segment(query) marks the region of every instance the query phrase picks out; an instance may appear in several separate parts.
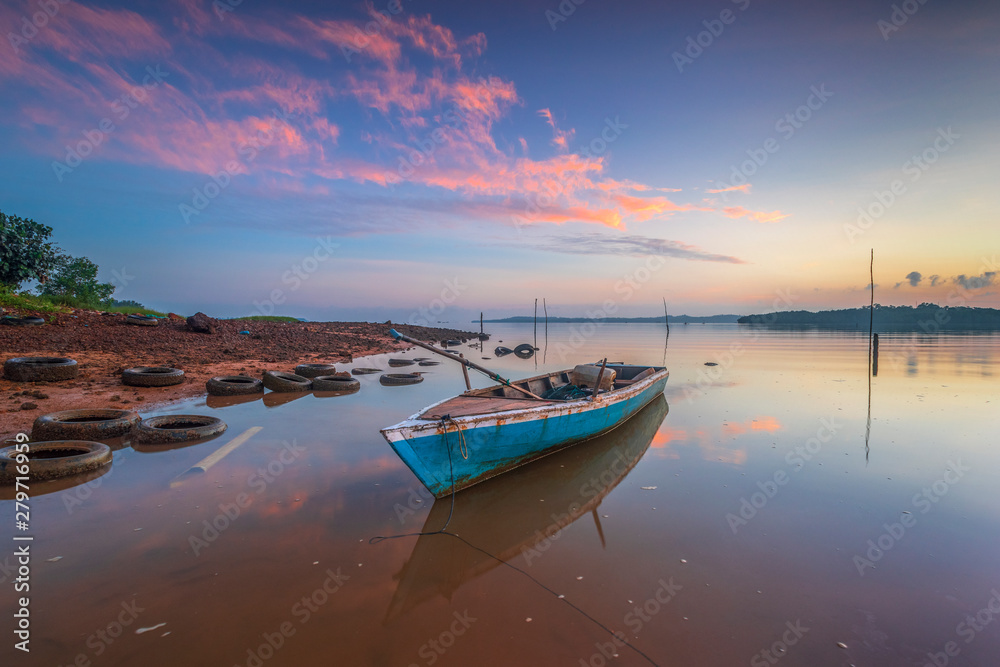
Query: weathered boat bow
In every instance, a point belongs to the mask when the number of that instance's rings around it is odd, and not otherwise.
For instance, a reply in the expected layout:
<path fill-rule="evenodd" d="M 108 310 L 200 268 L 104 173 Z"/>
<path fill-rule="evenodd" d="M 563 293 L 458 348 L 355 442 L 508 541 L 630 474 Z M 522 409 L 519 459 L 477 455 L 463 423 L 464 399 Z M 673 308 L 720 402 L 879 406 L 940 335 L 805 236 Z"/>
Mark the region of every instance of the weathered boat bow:
<path fill-rule="evenodd" d="M 393 449 L 434 496 L 440 498 L 572 445 L 607 433 L 623 423 L 662 393 L 668 378 L 668 371 L 661 367 L 608 363 L 602 373 L 598 364 L 586 364 L 569 369 L 512 382 L 453 354 L 442 354 L 488 374 L 502 383 L 484 389 L 472 390 L 434 404 L 400 423 L 380 431 Z M 420 342 L 420 347 L 441 353 L 435 347 Z M 599 393 L 599 400 L 591 400 L 595 391 Z M 408 338 L 392 332 L 401 339 Z"/>

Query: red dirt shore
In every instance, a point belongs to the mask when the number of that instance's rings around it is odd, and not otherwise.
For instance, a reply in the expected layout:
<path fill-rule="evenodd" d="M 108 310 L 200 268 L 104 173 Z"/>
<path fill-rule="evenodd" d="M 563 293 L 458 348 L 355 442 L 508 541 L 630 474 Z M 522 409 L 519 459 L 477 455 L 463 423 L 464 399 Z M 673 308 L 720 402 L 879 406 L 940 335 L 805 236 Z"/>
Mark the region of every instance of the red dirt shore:
<path fill-rule="evenodd" d="M 60 410 L 87 408 L 124 408 L 145 411 L 154 405 L 205 394 L 205 381 L 214 376 L 242 374 L 258 377 L 266 370 L 292 371 L 298 363 L 350 362 L 357 357 L 409 347 L 390 338 L 388 324 L 325 322 L 281 323 L 277 322 L 217 320 L 215 334 L 197 333 L 189 330 L 184 319 L 165 319 L 154 327 L 130 325 L 122 314 L 103 314 L 90 311 L 77 311 L 56 315 L 54 321 L 41 326 L 0 326 L 0 361 L 23 356 L 46 356 L 71 357 L 79 363 L 79 376 L 74 380 L 44 383 L 23 383 L 0 378 L 0 440 L 9 438 L 20 432 L 29 433 L 35 417 Z M 137 366 L 169 366 L 185 371 L 184 383 L 160 388 L 144 388 L 122 385 L 121 370 Z M 421 340 L 439 342 L 446 339 L 470 339 L 477 334 L 447 329 L 392 325 L 402 333 Z"/>

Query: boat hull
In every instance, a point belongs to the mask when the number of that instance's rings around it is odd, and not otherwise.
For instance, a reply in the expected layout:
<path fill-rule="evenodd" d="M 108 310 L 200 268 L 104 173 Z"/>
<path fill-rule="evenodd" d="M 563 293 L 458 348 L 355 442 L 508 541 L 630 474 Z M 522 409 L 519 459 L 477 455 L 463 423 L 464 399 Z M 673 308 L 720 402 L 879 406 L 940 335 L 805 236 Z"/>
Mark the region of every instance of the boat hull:
<path fill-rule="evenodd" d="M 433 495 L 438 498 L 468 487 L 564 448 L 608 432 L 626 421 L 663 392 L 668 376 L 667 370 L 661 370 L 633 385 L 604 394 L 595 402 L 585 399 L 561 403 L 535 406 L 491 414 L 459 417 L 446 421 L 422 419 L 417 415 L 381 432 L 393 449 Z"/>

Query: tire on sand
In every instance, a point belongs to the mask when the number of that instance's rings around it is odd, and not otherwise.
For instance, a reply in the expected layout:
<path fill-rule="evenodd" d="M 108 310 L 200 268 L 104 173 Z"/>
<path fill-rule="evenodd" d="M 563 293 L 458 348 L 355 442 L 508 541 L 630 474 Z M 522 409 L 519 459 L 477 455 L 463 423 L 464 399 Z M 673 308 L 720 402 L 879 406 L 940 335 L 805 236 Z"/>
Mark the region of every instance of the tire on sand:
<path fill-rule="evenodd" d="M 234 376 L 220 376 L 214 377 L 206 381 L 206 389 L 209 394 L 215 396 L 234 396 L 254 394 L 263 392 L 264 386 L 261 380 L 247 376 L 239 375 Z"/>
<path fill-rule="evenodd" d="M 380 376 L 380 384 L 388 386 L 396 386 L 416 384 L 423 381 L 423 377 L 415 373 L 401 373 L 397 374 L 384 374 Z"/>
<path fill-rule="evenodd" d="M 127 369 L 122 372 L 122 381 L 124 385 L 144 387 L 159 387 L 179 384 L 184 381 L 184 371 L 175 368 L 165 367 L 135 367 Z"/>
<path fill-rule="evenodd" d="M 140 417 L 135 411 L 112 409 L 80 409 L 55 412 L 40 416 L 34 422 L 31 433 L 32 441 L 80 440 L 97 441 L 123 436 L 131 432 L 140 421 Z"/>
<path fill-rule="evenodd" d="M 220 434 L 227 429 L 227 424 L 216 417 L 197 415 L 163 415 L 142 420 L 133 435 L 132 442 L 138 444 L 169 444 L 212 437 Z"/>
<path fill-rule="evenodd" d="M 331 375 L 329 376 L 321 376 L 313 378 L 312 387 L 314 391 L 354 392 L 359 390 L 361 386 L 360 381 L 352 377 L 335 376 Z"/>
<path fill-rule="evenodd" d="M 275 392 L 299 392 L 308 391 L 312 388 L 310 379 L 296 374 L 277 371 L 265 371 L 263 374 L 263 386 L 268 389 Z"/>
<path fill-rule="evenodd" d="M 159 319 L 155 317 L 135 314 L 131 314 L 126 317 L 125 321 L 127 324 L 143 326 L 157 326 L 159 323 Z"/>
<path fill-rule="evenodd" d="M 7 316 L 0 318 L 0 324 L 18 326 L 39 326 L 45 324 L 45 319 L 38 317 L 27 317 L 19 318 Z"/>
<path fill-rule="evenodd" d="M 112 451 L 108 446 L 101 443 L 76 440 L 61 440 L 59 441 L 35 442 L 28 443 L 28 451 L 19 453 L 15 444 L 0 450 L 0 483 L 14 483 L 17 476 L 18 458 L 26 456 L 29 466 L 29 477 L 32 481 L 53 479 L 90 471 L 104 467 L 112 462 Z"/>
<path fill-rule="evenodd" d="M 6 360 L 4 364 L 4 375 L 8 380 L 26 382 L 50 382 L 68 380 L 77 377 L 79 369 L 76 361 L 70 358 L 56 357 L 17 357 Z"/>
<path fill-rule="evenodd" d="M 311 379 L 319 376 L 332 375 L 336 373 L 336 369 L 335 364 L 307 363 L 309 364 L 300 364 L 295 367 L 294 374 Z"/>

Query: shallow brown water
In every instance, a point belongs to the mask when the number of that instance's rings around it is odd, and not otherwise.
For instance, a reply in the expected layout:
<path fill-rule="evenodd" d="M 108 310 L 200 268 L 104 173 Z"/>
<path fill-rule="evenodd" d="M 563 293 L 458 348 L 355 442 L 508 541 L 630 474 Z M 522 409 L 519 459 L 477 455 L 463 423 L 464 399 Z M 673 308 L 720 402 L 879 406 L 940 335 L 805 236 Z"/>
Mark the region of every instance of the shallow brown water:
<path fill-rule="evenodd" d="M 14 651 L 13 626 L 14 502 L 0 499 L 2 664 L 185 665 L 642 665 L 925 665 L 937 653 L 953 665 L 994 665 L 1000 655 L 1000 614 L 988 610 L 1000 582 L 1000 465 L 997 377 L 1000 343 L 997 336 L 882 336 L 879 375 L 872 380 L 872 416 L 867 456 L 867 338 L 855 334 L 747 332 L 734 326 L 675 326 L 665 357 L 672 374 L 665 395 L 618 431 L 458 494 L 448 534 L 368 542 L 374 536 L 439 529 L 449 517 L 450 502 L 432 500 L 377 432 L 462 388 L 461 371 L 446 364 L 428 369 L 422 385 L 381 387 L 377 375 L 360 376 L 362 391 L 343 396 L 272 395 L 245 401 L 191 400 L 165 412 L 219 415 L 230 427 L 220 438 L 187 447 L 120 448 L 111 470 L 69 489 L 66 482 L 31 485 L 31 654 Z M 580 345 L 568 327 L 550 327 L 548 347 L 535 359 L 495 358 L 482 362 L 516 378 L 597 358 L 658 364 L 664 356 L 662 329 L 634 325 L 604 328 Z M 262 429 L 205 473 L 181 473 L 255 425 Z M 485 355 L 502 339 L 508 347 L 531 340 L 531 328 L 499 328 Z M 619 631 L 650 660 L 615 640 L 603 628 Z M 387 355 L 358 364 L 388 369 Z"/>

